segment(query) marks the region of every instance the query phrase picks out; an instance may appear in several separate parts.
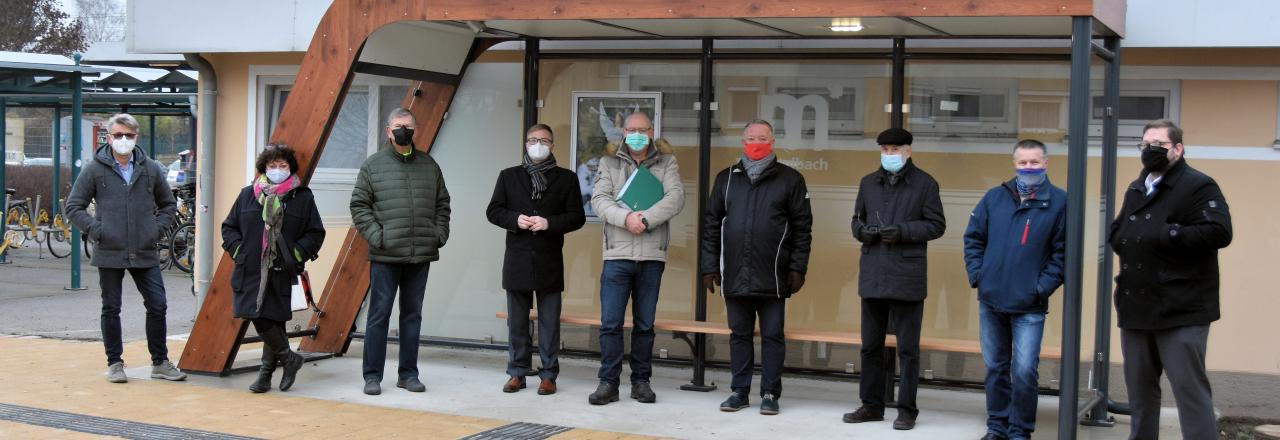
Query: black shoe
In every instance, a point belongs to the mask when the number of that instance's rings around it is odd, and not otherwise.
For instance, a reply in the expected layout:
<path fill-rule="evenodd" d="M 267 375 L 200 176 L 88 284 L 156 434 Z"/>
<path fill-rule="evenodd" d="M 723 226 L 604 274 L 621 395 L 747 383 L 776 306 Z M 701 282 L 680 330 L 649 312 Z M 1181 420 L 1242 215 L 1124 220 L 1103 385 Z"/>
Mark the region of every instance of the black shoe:
<path fill-rule="evenodd" d="M 642 403 L 654 403 L 656 400 L 656 395 L 653 391 L 648 381 L 639 381 L 633 383 L 631 389 L 630 397 Z"/>
<path fill-rule="evenodd" d="M 268 368 L 265 364 L 260 369 L 257 379 L 249 386 L 249 390 L 254 393 L 264 393 L 270 391 L 271 387 L 271 382 L 272 376 L 275 370 L 275 364 Z"/>
<path fill-rule="evenodd" d="M 846 423 L 860 423 L 878 421 L 884 421 L 883 410 L 872 410 L 864 406 L 857 408 L 854 412 L 844 414 L 842 419 Z"/>
<path fill-rule="evenodd" d="M 363 392 L 368 395 L 377 395 L 381 394 L 381 390 L 380 383 L 375 380 L 366 380 Z"/>
<path fill-rule="evenodd" d="M 989 432 L 980 439 L 982 440 L 1008 440 L 1008 437 L 1003 436 L 993 433 Z"/>
<path fill-rule="evenodd" d="M 416 376 L 408 379 L 399 379 L 396 384 L 397 387 L 405 389 L 411 392 L 425 392 L 426 388 Z"/>
<path fill-rule="evenodd" d="M 294 383 L 296 378 L 296 374 L 304 364 L 305 358 L 299 354 L 287 349 L 287 353 L 280 356 L 282 360 L 280 362 L 283 368 L 282 378 L 278 389 L 283 392 L 289 390 Z"/>
<path fill-rule="evenodd" d="M 619 394 L 618 387 L 605 382 L 600 382 L 596 391 L 591 394 L 588 399 L 589 403 L 593 405 L 605 405 L 611 402 L 615 402 L 619 400 Z"/>
<path fill-rule="evenodd" d="M 778 405 L 777 398 L 772 394 L 765 394 L 762 398 L 760 409 L 760 413 L 764 415 L 775 415 L 780 412 L 779 403 Z"/>
<path fill-rule="evenodd" d="M 749 396 L 745 393 L 733 392 L 720 406 L 720 410 L 726 412 L 735 412 L 741 409 L 749 407 Z"/>
<path fill-rule="evenodd" d="M 896 430 L 910 430 L 915 427 L 917 415 L 900 411 L 898 416 L 893 423 L 893 428 Z"/>

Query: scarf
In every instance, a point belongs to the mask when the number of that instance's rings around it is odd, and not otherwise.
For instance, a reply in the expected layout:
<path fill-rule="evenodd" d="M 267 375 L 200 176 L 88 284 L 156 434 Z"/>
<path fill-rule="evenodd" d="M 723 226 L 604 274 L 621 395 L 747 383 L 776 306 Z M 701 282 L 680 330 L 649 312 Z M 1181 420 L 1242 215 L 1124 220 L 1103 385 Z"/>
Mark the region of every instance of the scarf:
<path fill-rule="evenodd" d="M 1037 183 L 1031 183 L 1025 182 L 1025 179 L 1019 178 L 1014 179 L 1017 192 L 1021 199 L 1024 200 L 1034 199 L 1039 188 L 1049 181 L 1047 174 L 1039 174 L 1044 177 Z"/>
<path fill-rule="evenodd" d="M 260 266 L 260 276 L 257 300 L 258 311 L 261 310 L 272 264 L 281 253 L 281 249 L 284 245 L 281 239 L 281 227 L 285 210 L 284 196 L 301 185 L 297 175 L 292 175 L 283 182 L 274 185 L 263 175 L 256 180 L 253 185 L 255 199 L 263 206 L 262 215 L 264 226 L 262 241 L 262 252 Z M 289 253 L 285 252 L 286 258 Z"/>
<path fill-rule="evenodd" d="M 753 161 L 744 154 L 741 159 L 742 165 L 752 183 L 756 182 L 766 168 L 776 160 L 776 154 L 771 152 L 766 156 L 758 160 Z"/>
<path fill-rule="evenodd" d="M 532 196 L 534 200 L 539 200 L 547 187 L 547 183 L 545 173 L 556 166 L 556 161 L 553 154 L 549 154 L 547 158 L 539 163 L 534 163 L 526 151 L 522 156 L 522 165 L 531 177 L 531 181 L 533 188 Z"/>

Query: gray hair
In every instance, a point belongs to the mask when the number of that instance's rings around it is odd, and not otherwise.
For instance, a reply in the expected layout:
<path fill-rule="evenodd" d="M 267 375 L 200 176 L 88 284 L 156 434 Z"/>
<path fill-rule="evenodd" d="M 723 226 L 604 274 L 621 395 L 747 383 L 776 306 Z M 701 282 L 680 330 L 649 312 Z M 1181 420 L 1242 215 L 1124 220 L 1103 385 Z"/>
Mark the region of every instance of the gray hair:
<path fill-rule="evenodd" d="M 134 117 L 126 113 L 121 113 L 111 116 L 107 121 L 107 128 L 110 129 L 110 127 L 118 124 L 127 127 L 136 133 L 140 130 L 140 125 Z"/>
<path fill-rule="evenodd" d="M 397 119 L 408 118 L 416 124 L 416 118 L 413 113 L 406 109 L 402 108 L 396 108 L 390 112 L 387 118 L 387 126 L 391 126 L 393 121 Z"/>
<path fill-rule="evenodd" d="M 754 125 L 762 125 L 768 128 L 771 136 L 774 134 L 774 129 L 771 123 L 765 120 L 761 119 L 753 119 L 745 125 L 743 129 L 744 131 Z"/>

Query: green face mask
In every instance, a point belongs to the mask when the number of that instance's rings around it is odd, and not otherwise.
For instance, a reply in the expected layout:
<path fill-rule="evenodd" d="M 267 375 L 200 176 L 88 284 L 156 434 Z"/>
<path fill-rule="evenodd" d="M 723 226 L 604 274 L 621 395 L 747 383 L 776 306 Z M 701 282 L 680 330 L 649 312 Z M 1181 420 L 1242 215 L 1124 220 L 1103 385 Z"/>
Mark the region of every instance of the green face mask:
<path fill-rule="evenodd" d="M 625 142 L 631 150 L 637 152 L 642 151 L 648 147 L 649 143 L 649 137 L 644 133 L 633 133 L 626 135 Z"/>

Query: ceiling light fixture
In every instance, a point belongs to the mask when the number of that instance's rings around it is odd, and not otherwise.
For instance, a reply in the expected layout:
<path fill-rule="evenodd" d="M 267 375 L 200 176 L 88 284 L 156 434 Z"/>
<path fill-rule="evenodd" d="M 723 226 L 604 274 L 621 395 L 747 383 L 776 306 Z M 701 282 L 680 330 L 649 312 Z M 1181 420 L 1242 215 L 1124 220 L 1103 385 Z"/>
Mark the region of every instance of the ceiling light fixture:
<path fill-rule="evenodd" d="M 833 18 L 830 26 L 828 27 L 835 32 L 857 32 L 862 31 L 864 27 L 861 22 L 860 18 Z"/>

